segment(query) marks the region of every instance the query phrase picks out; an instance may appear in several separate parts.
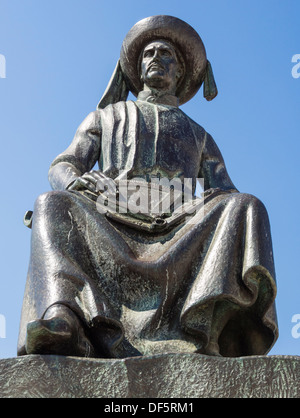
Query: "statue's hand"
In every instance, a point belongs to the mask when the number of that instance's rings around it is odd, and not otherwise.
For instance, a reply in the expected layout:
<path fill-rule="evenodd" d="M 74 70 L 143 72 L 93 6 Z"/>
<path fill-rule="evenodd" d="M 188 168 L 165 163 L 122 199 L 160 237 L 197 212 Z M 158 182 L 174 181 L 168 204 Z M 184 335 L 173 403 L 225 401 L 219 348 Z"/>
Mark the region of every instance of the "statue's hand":
<path fill-rule="evenodd" d="M 205 190 L 203 194 L 204 198 L 205 197 L 209 196 L 217 192 L 221 191 L 221 189 L 219 188 L 212 188 Z"/>
<path fill-rule="evenodd" d="M 215 193 L 219 192 L 230 193 L 235 193 L 239 191 L 236 189 L 230 189 L 226 190 L 219 188 L 212 188 L 205 190 L 203 194 L 202 193 L 203 197 L 211 196 Z"/>
<path fill-rule="evenodd" d="M 101 172 L 96 170 L 91 171 L 86 173 L 74 180 L 67 188 L 67 190 L 74 191 L 88 190 L 94 193 L 98 194 L 103 189 L 112 189 L 116 186 L 113 180 L 107 177 Z"/>

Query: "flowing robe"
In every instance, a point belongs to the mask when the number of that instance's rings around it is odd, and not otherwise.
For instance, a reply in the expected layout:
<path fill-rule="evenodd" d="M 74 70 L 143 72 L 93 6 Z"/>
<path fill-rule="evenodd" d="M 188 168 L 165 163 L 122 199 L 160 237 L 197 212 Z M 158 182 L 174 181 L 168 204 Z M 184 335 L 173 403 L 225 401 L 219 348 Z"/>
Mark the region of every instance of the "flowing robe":
<path fill-rule="evenodd" d="M 50 169 L 49 178 L 54 191 L 43 194 L 36 200 L 33 217 L 31 257 L 23 305 L 18 348 L 18 355 L 26 354 L 25 344 L 26 326 L 29 321 L 41 318 L 49 307 L 57 303 L 66 305 L 77 313 L 98 357 L 123 357 L 170 352 L 204 352 L 210 341 L 212 330 L 217 325 L 222 328 L 218 341 L 221 355 L 232 356 L 266 354 L 274 343 L 278 333 L 274 301 L 276 292 L 275 275 L 269 221 L 265 206 L 254 196 L 237 192 L 228 175 L 220 151 L 211 136 L 177 107 L 150 103 L 142 100 L 116 103 L 90 114 L 79 127 L 69 148 L 55 159 Z M 148 181 L 153 176 L 172 178 L 204 178 L 205 189 L 219 189 L 204 204 L 204 213 L 196 214 L 192 223 L 181 223 L 170 230 L 156 234 L 139 230 L 110 219 L 98 211 L 95 203 L 80 193 L 66 190 L 67 186 L 80 175 L 91 170 L 98 160 L 100 172 L 113 179 L 142 177 Z"/>

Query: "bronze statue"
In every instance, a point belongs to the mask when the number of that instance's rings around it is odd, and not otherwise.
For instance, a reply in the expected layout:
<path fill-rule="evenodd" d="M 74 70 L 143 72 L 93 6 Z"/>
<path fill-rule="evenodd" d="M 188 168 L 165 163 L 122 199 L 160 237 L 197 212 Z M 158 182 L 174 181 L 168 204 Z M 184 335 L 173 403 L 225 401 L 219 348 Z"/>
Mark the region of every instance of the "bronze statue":
<path fill-rule="evenodd" d="M 210 101 L 218 94 L 213 74 L 201 38 L 187 23 L 170 16 L 153 16 L 138 22 L 128 33 L 123 43 L 119 62 L 96 111 L 89 114 L 79 127 L 71 145 L 55 159 L 50 168 L 49 178 L 53 191 L 42 195 L 37 199 L 33 213 L 31 258 L 21 319 L 18 354 L 52 354 L 115 358 L 171 352 L 195 352 L 209 355 L 240 356 L 268 353 L 278 335 L 274 301 L 276 293 L 275 275 L 268 215 L 262 203 L 252 195 L 239 193 L 228 176 L 222 156 L 212 137 L 200 126 L 179 109 L 179 105 L 191 99 L 203 84 L 205 98 Z M 184 216 L 175 214 L 174 202 L 168 213 L 142 215 L 132 210 L 121 212 L 120 184 L 137 178 L 142 185 L 158 184 L 162 178 L 170 181 L 192 179 L 193 201 L 201 202 L 203 210 Z M 109 187 L 119 199 L 115 210 L 100 210 L 99 196 L 106 197 Z M 195 181 L 203 177 L 205 193 L 202 197 L 195 197 Z M 127 100 L 129 90 L 137 97 L 136 101 Z M 99 170 L 92 170 L 98 161 Z"/>

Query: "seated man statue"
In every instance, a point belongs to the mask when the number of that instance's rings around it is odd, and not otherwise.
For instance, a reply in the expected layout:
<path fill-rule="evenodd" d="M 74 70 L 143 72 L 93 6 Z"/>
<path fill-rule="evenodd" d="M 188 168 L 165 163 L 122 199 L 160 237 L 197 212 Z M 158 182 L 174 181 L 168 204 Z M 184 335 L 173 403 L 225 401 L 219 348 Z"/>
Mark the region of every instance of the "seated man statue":
<path fill-rule="evenodd" d="M 212 100 L 217 94 L 212 69 L 199 35 L 185 22 L 170 16 L 154 16 L 140 21 L 126 34 L 117 66 L 96 111 L 89 114 L 79 127 L 71 145 L 55 159 L 50 168 L 49 179 L 53 190 L 38 197 L 33 211 L 31 257 L 23 306 L 17 355 L 36 354 L 51 354 L 87 357 L 118 358 L 165 353 L 195 353 L 230 357 L 267 354 L 278 335 L 274 303 L 276 292 L 275 275 L 269 222 L 266 210 L 262 203 L 252 195 L 239 193 L 227 173 L 221 153 L 211 136 L 178 107 L 192 98 L 203 84 L 205 99 Z M 191 179 L 193 199 L 202 203 L 202 209 L 182 218 L 171 207 L 169 213 L 141 215 L 132 209 L 124 212 L 120 197 L 121 182 L 128 184 L 134 179 L 157 185 L 162 178 L 169 181 Z M 116 210 L 100 210 L 108 207 L 109 186 L 119 196 Z M 195 191 L 197 178 L 204 179 L 204 192 L 200 198 Z M 127 100 L 129 90 L 137 97 L 136 101 Z M 99 171 L 93 168 L 98 161 Z"/>

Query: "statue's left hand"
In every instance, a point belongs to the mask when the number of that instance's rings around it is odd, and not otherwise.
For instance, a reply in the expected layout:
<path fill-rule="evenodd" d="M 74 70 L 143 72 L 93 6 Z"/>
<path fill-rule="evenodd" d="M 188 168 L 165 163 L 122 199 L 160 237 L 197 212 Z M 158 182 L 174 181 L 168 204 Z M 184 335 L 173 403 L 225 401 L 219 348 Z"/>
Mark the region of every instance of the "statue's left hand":
<path fill-rule="evenodd" d="M 235 193 L 239 191 L 236 189 L 227 189 L 215 188 L 211 188 L 206 190 L 202 193 L 203 197 L 205 197 L 210 196 L 218 192 L 221 192 L 226 193 L 224 192 L 231 193 Z"/>

